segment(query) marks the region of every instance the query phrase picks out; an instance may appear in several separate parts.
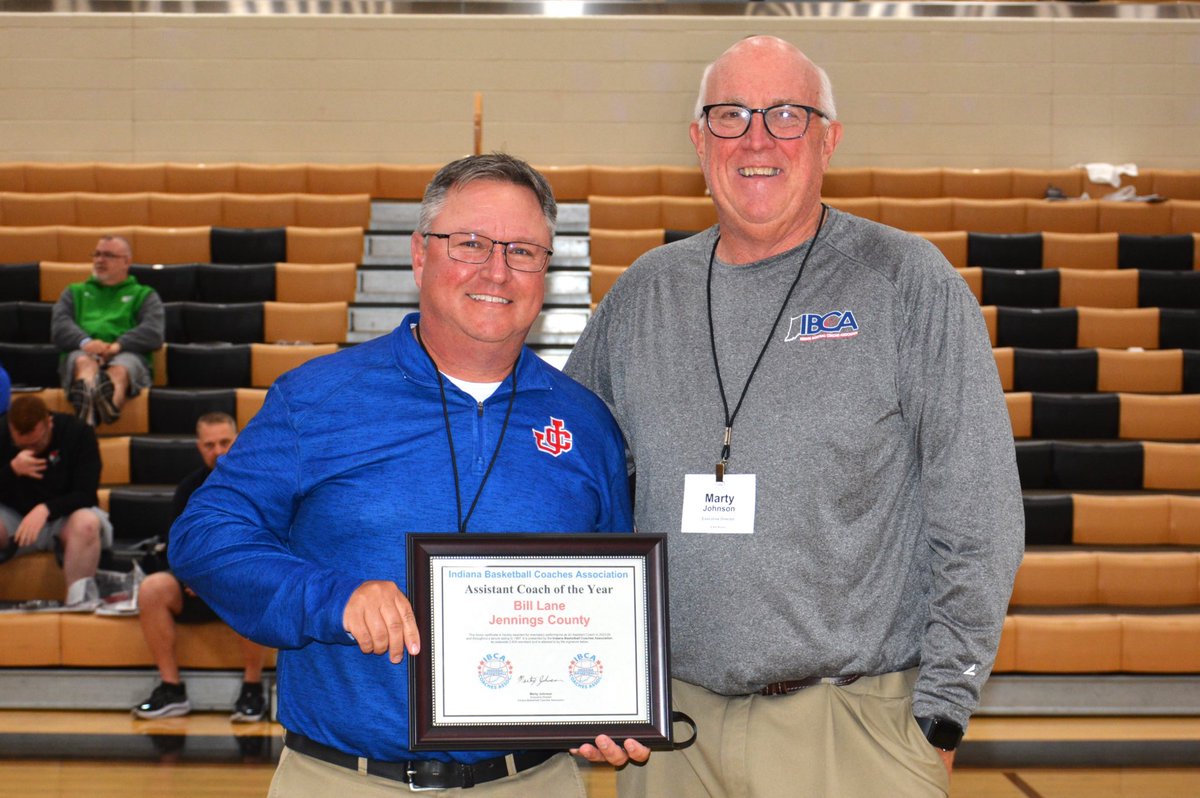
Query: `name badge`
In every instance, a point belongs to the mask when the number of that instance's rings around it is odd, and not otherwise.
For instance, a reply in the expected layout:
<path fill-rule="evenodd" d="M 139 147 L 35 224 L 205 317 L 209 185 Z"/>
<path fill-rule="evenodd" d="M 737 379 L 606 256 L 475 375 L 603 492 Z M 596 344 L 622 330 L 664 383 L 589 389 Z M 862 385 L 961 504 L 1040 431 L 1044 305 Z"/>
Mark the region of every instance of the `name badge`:
<path fill-rule="evenodd" d="M 721 482 L 716 481 L 715 476 L 711 474 L 686 474 L 681 531 L 685 533 L 729 534 L 753 534 L 756 496 L 756 477 L 752 474 L 726 474 Z"/>

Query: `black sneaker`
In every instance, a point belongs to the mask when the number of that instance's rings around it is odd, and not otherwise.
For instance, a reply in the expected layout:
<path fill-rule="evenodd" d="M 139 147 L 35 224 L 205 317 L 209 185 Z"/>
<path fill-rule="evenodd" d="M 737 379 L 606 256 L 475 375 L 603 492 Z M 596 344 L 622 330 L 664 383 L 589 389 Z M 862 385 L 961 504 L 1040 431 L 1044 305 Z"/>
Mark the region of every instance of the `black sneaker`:
<path fill-rule="evenodd" d="M 150 697 L 132 710 L 133 716 L 144 719 L 152 719 L 181 716 L 190 713 L 191 707 L 186 691 L 186 686 L 182 683 L 177 685 L 162 682 L 153 691 Z"/>
<path fill-rule="evenodd" d="M 266 709 L 266 702 L 262 684 L 243 682 L 240 694 L 235 705 L 234 711 L 230 718 L 232 722 L 245 723 L 260 721 L 264 716 Z"/>
<path fill-rule="evenodd" d="M 97 388 L 95 395 L 95 407 L 101 424 L 112 424 L 120 419 L 120 409 L 114 404 L 114 396 L 115 386 L 106 371 L 99 372 Z"/>
<path fill-rule="evenodd" d="M 88 384 L 82 380 L 73 380 L 70 385 L 68 391 L 68 399 L 73 407 L 78 418 L 88 424 L 92 424 L 91 418 L 93 411 L 93 393 Z"/>

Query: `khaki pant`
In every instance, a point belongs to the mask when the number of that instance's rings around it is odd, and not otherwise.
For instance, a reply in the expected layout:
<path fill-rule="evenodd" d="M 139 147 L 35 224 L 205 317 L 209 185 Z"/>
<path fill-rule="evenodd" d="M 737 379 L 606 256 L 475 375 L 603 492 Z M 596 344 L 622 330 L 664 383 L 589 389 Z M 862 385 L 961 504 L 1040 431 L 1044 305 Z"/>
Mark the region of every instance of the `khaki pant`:
<path fill-rule="evenodd" d="M 948 796 L 950 780 L 937 750 L 927 742 L 911 715 L 911 692 L 916 670 L 860 679 L 848 686 L 818 685 L 784 696 L 722 696 L 678 680 L 672 680 L 673 706 L 693 717 L 698 727 L 696 744 L 679 752 L 654 752 L 645 766 L 626 766 L 617 774 L 619 798 L 938 798 Z"/>
<path fill-rule="evenodd" d="M 358 772 L 310 757 L 285 747 L 283 751 L 268 794 L 269 798 L 354 798 L 365 797 L 393 798 L 400 795 L 459 796 L 469 798 L 586 798 L 585 786 L 577 766 L 570 754 L 564 753 L 555 756 L 538 766 L 514 775 L 466 788 L 414 792 L 404 783 Z"/>

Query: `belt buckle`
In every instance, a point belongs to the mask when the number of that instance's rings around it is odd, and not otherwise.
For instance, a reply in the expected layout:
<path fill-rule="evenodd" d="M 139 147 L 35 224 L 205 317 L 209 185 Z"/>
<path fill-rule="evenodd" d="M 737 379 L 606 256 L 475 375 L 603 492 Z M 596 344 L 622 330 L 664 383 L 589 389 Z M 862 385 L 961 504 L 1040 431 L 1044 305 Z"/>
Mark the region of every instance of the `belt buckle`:
<path fill-rule="evenodd" d="M 411 763 L 406 764 L 405 773 L 408 777 L 409 781 L 406 784 L 410 790 L 415 792 L 424 791 L 435 791 L 444 789 L 446 788 L 434 787 L 426 787 L 415 785 L 412 781 L 417 772 L 412 766 Z"/>

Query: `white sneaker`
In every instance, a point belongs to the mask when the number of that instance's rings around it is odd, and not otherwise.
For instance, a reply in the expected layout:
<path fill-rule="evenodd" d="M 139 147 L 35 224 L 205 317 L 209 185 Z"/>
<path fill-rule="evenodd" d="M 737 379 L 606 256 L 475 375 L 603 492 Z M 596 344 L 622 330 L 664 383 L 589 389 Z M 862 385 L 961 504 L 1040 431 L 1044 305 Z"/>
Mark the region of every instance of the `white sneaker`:
<path fill-rule="evenodd" d="M 67 595 L 63 610 L 69 612 L 90 612 L 96 610 L 103 603 L 99 595 L 99 591 L 95 578 L 89 577 L 76 580 L 68 587 Z"/>

